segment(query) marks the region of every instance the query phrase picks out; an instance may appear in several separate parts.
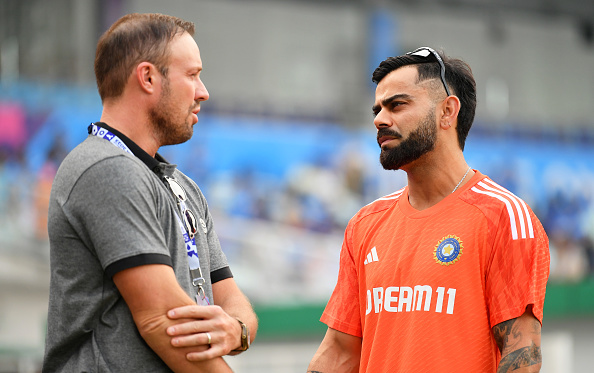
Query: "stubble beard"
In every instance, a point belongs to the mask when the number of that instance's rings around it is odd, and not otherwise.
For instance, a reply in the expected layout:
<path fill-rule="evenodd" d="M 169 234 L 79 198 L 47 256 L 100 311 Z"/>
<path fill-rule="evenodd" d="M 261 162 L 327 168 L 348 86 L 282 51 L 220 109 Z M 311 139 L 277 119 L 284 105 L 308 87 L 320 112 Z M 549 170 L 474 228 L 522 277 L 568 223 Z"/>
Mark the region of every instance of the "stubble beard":
<path fill-rule="evenodd" d="M 172 101 L 169 81 L 165 80 L 162 93 L 156 106 L 150 109 L 149 114 L 150 123 L 155 137 L 159 140 L 160 146 L 180 144 L 189 140 L 193 134 L 193 126 L 185 121 L 192 113 L 193 107 L 189 108 L 188 112 L 188 116 L 183 119 L 179 119 L 179 115 L 174 109 L 176 103 Z"/>
<path fill-rule="evenodd" d="M 425 154 L 431 151 L 435 148 L 435 144 L 437 137 L 437 130 L 435 122 L 435 114 L 431 109 L 427 116 L 421 120 L 420 125 L 403 140 L 399 145 L 389 149 L 382 149 L 380 155 L 380 162 L 384 169 L 389 170 L 397 170 L 410 163 L 418 159 Z M 378 138 L 384 135 L 390 135 L 387 129 L 383 134 L 381 128 L 378 132 Z"/>

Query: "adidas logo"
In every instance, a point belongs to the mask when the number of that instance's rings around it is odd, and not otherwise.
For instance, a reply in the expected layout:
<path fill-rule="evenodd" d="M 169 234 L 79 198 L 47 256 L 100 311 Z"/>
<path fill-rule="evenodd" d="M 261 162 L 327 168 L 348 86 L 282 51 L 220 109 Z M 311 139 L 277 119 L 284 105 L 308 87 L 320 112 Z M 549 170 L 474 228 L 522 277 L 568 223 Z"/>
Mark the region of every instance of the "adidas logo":
<path fill-rule="evenodd" d="M 379 261 L 378 255 L 377 254 L 376 247 L 373 247 L 370 252 L 369 252 L 365 261 L 364 260 L 364 265 L 366 265 L 370 263 Z"/>

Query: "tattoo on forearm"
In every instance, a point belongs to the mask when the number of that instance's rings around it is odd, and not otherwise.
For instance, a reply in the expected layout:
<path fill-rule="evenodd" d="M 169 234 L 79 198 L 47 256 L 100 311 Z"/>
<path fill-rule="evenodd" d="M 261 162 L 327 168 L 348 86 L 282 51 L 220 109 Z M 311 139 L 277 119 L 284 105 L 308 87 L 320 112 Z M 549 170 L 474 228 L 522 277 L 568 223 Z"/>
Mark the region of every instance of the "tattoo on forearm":
<path fill-rule="evenodd" d="M 308 370 L 307 373 L 323 373 L 323 372 L 315 370 L 316 371 L 312 370 Z"/>
<path fill-rule="evenodd" d="M 537 365 L 542 363 L 542 356 L 540 346 L 538 346 L 532 341 L 530 346 L 520 347 L 523 340 L 536 337 L 540 340 L 541 329 L 539 321 L 535 319 L 530 324 L 526 324 L 524 318 L 524 326 L 516 319 L 512 319 L 496 325 L 493 329 L 494 337 L 497 344 L 502 355 L 497 371 L 499 373 L 512 372 L 521 368 Z"/>
<path fill-rule="evenodd" d="M 501 323 L 495 326 L 493 330 L 495 339 L 500 351 L 503 353 L 503 348 L 513 348 L 519 341 L 521 336 L 521 332 L 514 325 L 517 319 L 512 319 Z"/>
<path fill-rule="evenodd" d="M 518 369 L 524 367 L 540 364 L 542 363 L 542 358 L 540 346 L 536 346 L 533 342 L 531 346 L 525 347 L 511 352 L 503 357 L 500 362 L 498 368 L 497 373 L 503 373 L 513 371 Z"/>

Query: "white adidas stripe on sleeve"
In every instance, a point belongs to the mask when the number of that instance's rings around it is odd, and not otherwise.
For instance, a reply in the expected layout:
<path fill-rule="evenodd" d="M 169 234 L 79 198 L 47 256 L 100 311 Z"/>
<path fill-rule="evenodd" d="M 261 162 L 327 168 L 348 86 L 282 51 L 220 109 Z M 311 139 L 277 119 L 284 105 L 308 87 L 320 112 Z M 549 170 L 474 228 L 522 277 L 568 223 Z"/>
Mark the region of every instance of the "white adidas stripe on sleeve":
<path fill-rule="evenodd" d="M 493 197 L 500 200 L 505 203 L 510 219 L 510 223 L 512 231 L 512 237 L 514 240 L 518 239 L 518 234 L 516 224 L 515 214 L 511 205 L 509 201 L 501 196 L 491 192 L 479 190 L 476 186 L 470 189 L 475 192 Z"/>
<path fill-rule="evenodd" d="M 516 208 L 517 214 L 518 212 L 522 238 L 526 238 L 526 225 L 523 212 L 516 198 L 513 197 L 509 192 L 491 187 L 482 182 L 477 183 L 484 188 L 495 193 L 499 193 L 507 198 L 513 202 Z"/>
<path fill-rule="evenodd" d="M 501 201 L 505 204 L 509 217 L 512 234 L 512 238 L 515 240 L 519 239 L 520 237 L 524 239 L 528 237 L 534 238 L 534 232 L 530 214 L 524 201 L 501 186 L 486 178 L 475 186 L 471 188 L 472 191 L 495 198 Z M 518 222 L 520 227 L 520 235 L 518 232 Z M 478 189 L 479 186 L 484 189 Z"/>
<path fill-rule="evenodd" d="M 518 200 L 522 207 L 526 216 L 526 219 L 528 224 L 529 236 L 530 238 L 534 238 L 534 232 L 532 222 L 528 208 L 525 202 L 514 194 L 491 180 L 487 178 L 484 180 L 493 185 L 499 189 L 504 191 L 511 196 L 517 200 Z"/>

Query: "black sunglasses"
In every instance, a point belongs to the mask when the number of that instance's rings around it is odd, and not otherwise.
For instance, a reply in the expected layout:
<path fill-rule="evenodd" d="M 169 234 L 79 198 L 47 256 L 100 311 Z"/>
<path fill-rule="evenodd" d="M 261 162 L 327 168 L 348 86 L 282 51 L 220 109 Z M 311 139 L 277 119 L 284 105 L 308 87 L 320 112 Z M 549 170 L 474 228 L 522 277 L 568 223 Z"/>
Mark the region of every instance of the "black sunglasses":
<path fill-rule="evenodd" d="M 406 55 L 417 56 L 427 58 L 433 55 L 439 64 L 440 66 L 440 73 L 441 79 L 447 94 L 449 96 L 451 95 L 445 79 L 445 66 L 441 57 L 436 51 L 431 48 L 427 47 L 421 47 L 413 51 L 406 53 Z"/>
<path fill-rule="evenodd" d="M 191 210 L 186 207 L 185 202 L 187 200 L 187 196 L 185 191 L 181 185 L 173 178 L 168 176 L 164 176 L 164 179 L 170 190 L 177 199 L 177 203 L 180 208 L 182 215 L 186 231 L 191 239 L 196 235 L 197 229 L 196 219 L 194 214 Z"/>

